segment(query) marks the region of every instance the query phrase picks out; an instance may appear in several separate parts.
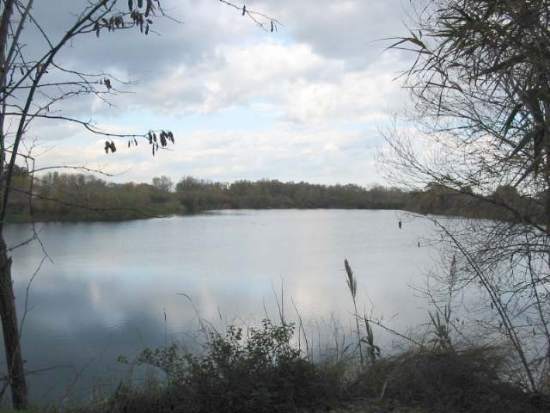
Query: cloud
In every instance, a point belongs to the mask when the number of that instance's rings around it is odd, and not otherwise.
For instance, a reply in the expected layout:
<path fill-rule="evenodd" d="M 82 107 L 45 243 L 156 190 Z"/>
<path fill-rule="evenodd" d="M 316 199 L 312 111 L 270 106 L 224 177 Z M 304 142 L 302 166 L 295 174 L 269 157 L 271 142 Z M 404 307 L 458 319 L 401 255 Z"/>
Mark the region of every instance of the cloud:
<path fill-rule="evenodd" d="M 226 46 L 218 48 L 213 60 L 193 66 L 182 65 L 169 75 L 150 83 L 147 90 L 142 89 L 134 101 L 135 105 L 170 113 L 209 113 L 241 106 L 246 107 L 253 111 L 261 111 L 279 115 L 281 120 L 307 124 L 337 121 L 362 122 L 385 117 L 388 112 L 397 111 L 404 97 L 398 82 L 394 81 L 399 69 L 399 59 L 395 54 L 387 53 L 374 64 L 359 70 L 347 70 L 340 60 L 326 58 L 317 54 L 307 44 L 294 44 L 286 45 L 270 41 L 250 46 Z"/>
<path fill-rule="evenodd" d="M 287 91 L 300 79 L 318 79 L 329 76 L 340 68 L 338 62 L 328 61 L 314 54 L 307 45 L 299 44 L 285 46 L 271 41 L 249 46 L 219 46 L 212 59 L 193 66 L 182 65 L 165 78 L 160 78 L 151 84 L 148 104 L 158 105 L 166 109 L 186 111 L 211 112 L 229 107 L 247 103 L 251 100 L 263 98 L 267 100 Z"/>
<path fill-rule="evenodd" d="M 182 136 L 176 145 L 169 150 L 162 151 L 153 159 L 149 148 L 144 145 L 129 149 L 121 142 L 115 155 L 105 155 L 102 149 L 102 141 L 97 139 L 86 144 L 79 142 L 50 144 L 55 147 L 39 157 L 39 167 L 51 165 L 81 165 L 115 175 L 113 179 L 120 182 L 131 180 L 149 182 L 153 176 L 167 175 L 176 181 L 181 177 L 190 175 L 213 180 L 228 182 L 241 179 L 260 179 L 264 178 L 297 181 L 303 180 L 321 183 L 344 183 L 353 182 L 364 185 L 380 182 L 381 178 L 376 169 L 375 158 L 371 152 L 378 139 L 375 131 L 366 131 L 343 132 L 337 129 L 326 128 L 301 132 L 281 126 L 274 130 L 264 131 L 211 131 L 205 130 Z"/>
<path fill-rule="evenodd" d="M 385 39 L 399 35 L 404 30 L 403 21 L 407 20 L 407 11 L 410 6 L 408 0 L 341 0 L 336 2 L 332 0 L 259 0 L 254 2 L 254 7 L 259 9 L 266 10 L 270 15 L 275 16 L 283 22 L 284 26 L 282 30 L 290 32 L 292 37 L 297 41 L 309 44 L 315 52 L 327 57 L 340 59 L 344 61 L 351 67 L 363 67 L 376 61 L 388 43 Z"/>
<path fill-rule="evenodd" d="M 94 33 L 79 36 L 65 48 L 59 59 L 61 63 L 73 68 L 86 68 L 88 72 L 99 70 L 116 70 L 126 74 L 130 80 L 144 81 L 150 78 L 165 74 L 181 63 L 193 64 L 206 58 L 218 44 L 238 43 L 252 35 L 259 34 L 254 25 L 243 22 L 236 11 L 220 5 L 217 0 L 163 0 L 161 4 L 169 17 L 158 16 L 154 18 L 151 32 L 147 37 L 136 30 L 121 30 L 111 33 L 102 31 L 98 39 Z M 47 34 L 55 44 L 75 21 L 77 15 L 87 6 L 88 0 L 58 0 L 54 8 L 49 2 L 37 2 L 33 12 L 37 20 L 42 23 Z M 30 50 L 35 53 L 45 44 L 40 33 L 31 27 L 27 36 L 38 44 Z M 120 9 L 126 11 L 126 1 L 119 0 Z"/>
<path fill-rule="evenodd" d="M 30 134 L 40 138 L 48 150 L 42 162 L 97 165 L 115 172 L 126 171 L 122 178 L 148 181 L 152 176 L 163 174 L 177 178 L 185 174 L 224 180 L 263 177 L 333 183 L 338 182 L 368 183 L 379 180 L 373 161 L 373 150 L 379 143 L 376 127 L 402 108 L 407 96 L 394 79 L 406 62 L 399 52 L 381 52 L 386 45 L 378 40 L 400 32 L 405 6 L 400 0 L 345 0 L 337 2 L 326 0 L 257 0 L 246 3 L 280 20 L 283 24 L 277 33 L 266 33 L 231 8 L 223 6 L 216 0 L 165 0 L 163 4 L 170 15 L 183 20 L 182 25 L 163 18 L 154 22 L 156 33 L 145 36 L 133 31 L 88 36 L 72 43 L 59 58 L 60 63 L 86 71 L 108 70 L 119 78 L 137 81 L 127 87 L 133 92 L 112 97 L 112 107 L 93 97 L 63 101 L 51 109 L 96 122 L 104 130 L 144 132 L 149 129 L 170 128 L 178 135 L 178 143 L 173 152 L 162 152 L 157 160 L 152 158 L 148 148 L 142 147 L 130 153 L 120 150 L 115 157 L 106 158 L 102 150 L 102 139 L 57 121 L 36 123 Z M 53 9 L 47 2 L 38 2 L 33 13 L 44 23 L 51 38 L 59 38 L 86 0 L 60 0 Z M 40 46 L 38 40 L 29 47 L 29 54 Z"/>
<path fill-rule="evenodd" d="M 83 36 L 65 49 L 59 61 L 73 68 L 88 71 L 109 71 L 121 78 L 139 82 L 131 88 L 136 94 L 134 101 L 146 105 L 151 101 L 169 107 L 199 100 L 206 95 L 210 99 L 194 109 L 207 111 L 226 106 L 229 100 L 246 96 L 246 89 L 256 94 L 283 86 L 302 75 L 302 70 L 316 68 L 305 75 L 310 78 L 316 73 L 320 76 L 339 70 L 364 70 L 384 58 L 381 52 L 387 44 L 378 40 L 401 32 L 402 0 L 376 0 L 372 1 L 348 0 L 337 2 L 326 0 L 281 1 L 259 0 L 249 5 L 276 17 L 284 23 L 279 33 L 266 34 L 231 8 L 212 0 L 190 0 L 184 1 L 166 0 L 162 3 L 169 14 L 184 21 L 180 24 L 161 18 L 154 20 L 158 34 L 143 36 L 133 30 L 104 34 L 97 40 L 94 35 Z M 58 38 L 74 19 L 74 14 L 87 2 L 62 0 L 56 8 L 39 2 L 34 13 L 46 23 L 52 38 Z"/>
<path fill-rule="evenodd" d="M 320 81 L 312 81 L 302 80 L 290 90 L 285 98 L 288 117 L 292 120 L 303 123 L 335 121 L 333 120 L 361 123 L 367 123 L 380 120 L 401 109 L 404 96 L 403 92 L 395 80 L 396 75 L 395 56 L 387 55 L 366 69 L 353 71 L 343 71 L 333 78 Z"/>

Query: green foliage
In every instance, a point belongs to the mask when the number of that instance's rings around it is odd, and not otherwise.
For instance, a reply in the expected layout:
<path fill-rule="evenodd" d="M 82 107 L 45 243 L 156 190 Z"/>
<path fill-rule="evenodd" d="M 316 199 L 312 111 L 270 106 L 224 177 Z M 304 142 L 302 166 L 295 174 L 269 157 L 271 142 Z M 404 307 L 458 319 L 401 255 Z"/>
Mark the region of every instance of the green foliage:
<path fill-rule="evenodd" d="M 111 399 L 86 408 L 75 409 L 73 413 L 172 412 L 191 413 L 244 412 L 315 412 L 333 408 L 340 412 L 362 411 L 369 412 L 410 411 L 453 412 L 548 412 L 550 401 L 545 395 L 525 393 L 520 387 L 499 378 L 506 374 L 507 360 L 503 351 L 496 348 L 476 347 L 450 352 L 425 348 L 413 348 L 394 356 L 380 358 L 366 369 L 350 374 L 350 365 L 338 363 L 316 365 L 300 357 L 299 352 L 288 343 L 293 334 L 291 325 L 276 326 L 265 320 L 262 328 L 251 330 L 247 338 L 241 329 L 231 326 L 224 335 L 212 334 L 203 356 L 191 355 L 173 346 L 166 349 L 146 350 L 139 359 L 139 363 L 156 366 L 166 372 L 169 379 L 164 386 L 150 384 L 140 389 L 121 385 Z"/>
<path fill-rule="evenodd" d="M 303 358 L 300 351 L 290 344 L 294 333 L 294 326 L 290 324 L 274 325 L 270 320 L 264 320 L 260 328 L 251 328 L 246 336 L 241 328 L 230 326 L 224 336 L 215 332 L 211 333 L 204 355 L 194 355 L 181 351 L 176 345 L 166 349 L 148 350 L 144 351 L 137 361 L 141 364 L 152 365 L 161 369 L 167 374 L 170 388 L 180 394 L 185 394 L 186 411 L 208 412 L 286 412 L 327 401 L 334 392 L 331 382 L 318 367 Z"/>
<path fill-rule="evenodd" d="M 32 182 L 28 175 L 17 176 L 16 186 L 8 208 L 8 219 L 13 222 L 28 221 L 30 217 L 29 193 L 32 189 L 33 196 L 32 203 L 32 215 L 36 221 L 102 221 L 135 219 L 169 215 L 183 212 L 182 208 L 172 194 L 166 192 L 166 188 L 169 183 L 164 179 L 157 180 L 158 187 L 153 185 L 128 183 L 122 184 L 109 183 L 92 175 L 76 174 L 60 174 L 56 172 L 47 174 Z"/>
<path fill-rule="evenodd" d="M 484 195 L 474 192 L 471 187 L 466 186 L 458 190 L 439 184 L 431 183 L 422 191 L 409 192 L 406 203 L 403 209 L 424 214 L 446 215 L 490 219 L 502 221 L 516 221 L 523 217 L 529 217 L 532 222 L 543 222 L 544 216 L 540 201 L 536 198 L 519 194 L 515 188 L 504 186 L 497 187 L 494 192 L 488 195 Z"/>
<path fill-rule="evenodd" d="M 141 353 L 137 360 L 137 365 L 148 365 L 153 366 L 163 371 L 167 375 L 169 382 L 175 384 L 184 382 L 187 374 L 187 369 L 191 360 L 191 356 L 187 353 L 181 351 L 177 345 L 173 345 L 165 348 L 146 349 Z"/>
<path fill-rule="evenodd" d="M 528 393 L 513 383 L 504 379 L 508 372 L 508 361 L 505 350 L 492 347 L 474 347 L 448 351 L 443 348 L 414 347 L 396 355 L 381 357 L 370 326 L 366 324 L 367 355 L 373 362 L 358 371 L 352 363 L 325 361 L 317 365 L 303 358 L 301 352 L 292 345 L 295 327 L 291 324 L 276 325 L 265 319 L 259 327 L 246 330 L 231 325 L 223 335 L 212 331 L 201 354 L 192 354 L 175 345 L 165 348 L 144 350 L 135 362 L 139 365 L 153 366 L 165 372 L 167 380 L 147 382 L 142 388 L 121 384 L 112 397 L 84 408 L 66 411 L 76 413 L 174 412 L 189 413 L 315 412 L 328 410 L 346 412 L 426 411 L 441 412 L 538 412 L 548 411 L 550 400 L 544 395 Z M 126 358 L 120 358 L 120 362 L 127 363 Z"/>
<path fill-rule="evenodd" d="M 423 213 L 464 216 L 508 220 L 514 220 L 510 207 L 532 216 L 534 221 L 541 220 L 543 214 L 534 198 L 523 197 L 509 187 L 499 187 L 490 196 L 480 196 L 467 187 L 462 193 L 437 184 L 430 185 L 423 191 L 406 192 L 396 188 L 386 188 L 378 186 L 367 189 L 354 185 L 334 185 L 330 186 L 288 182 L 284 183 L 276 180 L 240 181 L 230 184 L 200 180 L 190 177 L 179 180 L 172 193 L 173 182 L 166 176 L 152 178 L 152 184 L 132 183 L 114 184 L 90 175 L 49 173 L 33 180 L 24 168 L 16 168 L 8 209 L 8 219 L 12 222 L 22 222 L 30 220 L 29 192 L 33 193 L 32 208 L 33 218 L 38 221 L 103 221 L 135 219 L 184 214 L 193 214 L 215 209 L 276 209 L 293 208 L 297 209 L 316 208 L 357 209 L 400 209 Z"/>
<path fill-rule="evenodd" d="M 34 219 L 43 221 L 58 220 L 122 220 L 181 214 L 193 214 L 208 210 L 223 209 L 324 208 L 394 209 L 404 207 L 407 194 L 398 189 L 377 187 L 367 190 L 355 185 L 338 185 L 330 186 L 262 180 L 257 182 L 241 181 L 229 184 L 200 180 L 190 177 L 182 178 L 175 187 L 175 192 L 171 192 L 173 184 L 167 176 L 153 177 L 152 185 L 134 183 L 116 184 L 107 182 L 92 175 L 49 173 L 33 181 L 23 168 L 19 168 L 10 202 L 8 216 L 11 221 L 26 221 L 30 220 L 29 193 L 33 193 L 32 211 Z"/>

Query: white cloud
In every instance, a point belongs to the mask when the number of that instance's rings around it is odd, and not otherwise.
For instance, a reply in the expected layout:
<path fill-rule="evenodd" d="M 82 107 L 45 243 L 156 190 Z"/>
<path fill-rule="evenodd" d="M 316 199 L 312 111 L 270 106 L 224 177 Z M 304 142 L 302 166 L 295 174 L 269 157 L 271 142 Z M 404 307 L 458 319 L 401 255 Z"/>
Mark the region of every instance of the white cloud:
<path fill-rule="evenodd" d="M 314 54 L 308 46 L 301 44 L 284 45 L 268 41 L 249 46 L 221 46 L 217 48 L 212 58 L 195 65 L 181 65 L 168 76 L 158 79 L 150 85 L 150 91 L 147 95 L 148 99 L 143 101 L 147 105 L 157 105 L 166 110 L 179 111 L 212 112 L 233 106 L 250 103 L 251 99 L 265 99 L 276 98 L 302 79 L 324 77 L 329 72 L 335 73 L 341 66 L 338 62 L 328 61 Z"/>
<path fill-rule="evenodd" d="M 342 71 L 331 81 L 303 81 L 294 86 L 286 98 L 287 113 L 290 119 L 304 123 L 319 122 L 334 120 L 343 120 L 351 122 L 366 122 L 379 120 L 400 109 L 403 101 L 403 93 L 395 79 L 397 69 L 393 64 L 393 57 L 389 55 L 384 57 L 377 63 L 363 70 L 351 71 Z"/>
<path fill-rule="evenodd" d="M 36 123 L 31 135 L 40 137 L 48 148 L 54 146 L 44 157 L 43 163 L 66 163 L 105 166 L 112 172 L 127 171 L 119 180 L 133 179 L 147 181 L 154 175 L 166 174 L 175 178 L 184 175 L 226 180 L 263 177 L 324 182 L 347 182 L 368 183 L 380 180 L 373 165 L 372 148 L 378 145 L 376 126 L 387 121 L 389 115 L 400 111 L 406 96 L 394 79 L 403 66 L 403 57 L 397 53 L 380 53 L 385 44 L 377 41 L 401 28 L 401 0 L 348 0 L 336 2 L 327 0 L 281 1 L 263 0 L 249 1 L 250 7 L 264 11 L 282 21 L 284 25 L 276 34 L 265 33 L 230 8 L 224 7 L 214 0 L 166 0 L 165 4 L 170 13 L 184 20 L 184 25 L 165 22 L 156 27 L 162 35 L 143 38 L 135 33 L 110 34 L 98 39 L 92 37 L 67 49 L 62 60 L 76 67 L 110 69 L 120 77 L 140 80 L 131 94 L 117 96 L 113 102 L 117 107 L 109 108 L 92 99 L 68 103 L 63 107 L 86 120 L 92 119 L 107 130 L 106 122 L 115 130 L 141 132 L 146 119 L 147 129 L 161 127 L 169 120 L 178 138 L 174 152 L 162 152 L 157 159 L 152 159 L 149 148 L 141 147 L 128 154 L 123 148 L 114 156 L 106 157 L 102 149 L 102 139 L 81 133 L 73 125 Z M 231 125 L 225 125 L 223 116 L 213 117 L 217 123 L 207 127 L 203 124 L 191 131 L 183 125 L 193 116 L 231 112 L 237 113 Z M 56 15 L 55 24 L 61 28 L 65 20 Z M 51 13 L 39 9 L 36 14 L 48 17 Z"/>
<path fill-rule="evenodd" d="M 398 57 L 391 53 L 381 56 L 379 61 L 361 70 L 347 70 L 341 60 L 326 58 L 317 54 L 306 44 L 282 44 L 269 41 L 249 46 L 224 46 L 217 49 L 214 60 L 194 66 L 181 66 L 170 75 L 155 81 L 149 88 L 151 92 L 139 100 L 142 105 L 174 113 L 209 113 L 243 105 L 253 110 L 260 110 L 281 114 L 283 119 L 306 124 L 337 121 L 362 122 L 384 117 L 387 113 L 398 110 L 404 96 L 397 82 L 393 81 L 400 69 Z"/>
<path fill-rule="evenodd" d="M 282 127 L 273 130 L 260 132 L 229 131 L 225 132 L 206 131 L 196 132 L 179 140 L 178 144 L 169 150 L 161 151 L 154 159 L 147 144 L 129 150 L 121 140 L 117 153 L 106 155 L 103 151 L 103 140 L 96 139 L 86 144 L 73 143 L 68 145 L 63 141 L 39 158 L 39 167 L 51 165 L 81 165 L 115 175 L 115 181 L 150 181 L 153 176 L 167 175 L 176 180 L 184 176 L 191 175 L 213 180 L 230 181 L 241 179 L 254 179 L 269 178 L 285 180 L 337 183 L 355 182 L 361 184 L 379 183 L 382 177 L 376 171 L 375 159 L 369 152 L 370 145 L 375 144 L 376 136 L 365 132 L 344 132 L 331 128 L 300 132 Z"/>

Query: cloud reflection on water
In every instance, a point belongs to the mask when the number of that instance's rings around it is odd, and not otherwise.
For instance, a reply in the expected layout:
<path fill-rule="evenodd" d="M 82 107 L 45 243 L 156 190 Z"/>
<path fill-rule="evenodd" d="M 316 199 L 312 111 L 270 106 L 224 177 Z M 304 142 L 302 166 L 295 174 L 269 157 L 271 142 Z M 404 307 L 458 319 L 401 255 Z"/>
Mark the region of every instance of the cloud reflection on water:
<path fill-rule="evenodd" d="M 187 299 L 178 293 L 188 294 L 204 318 L 221 325 L 235 321 L 252 323 L 264 317 L 264 307 L 272 317 L 277 315 L 273 290 L 279 292 L 283 281 L 288 315 L 292 317 L 291 296 L 311 330 L 333 317 L 347 326 L 352 312 L 344 279 L 343 258 L 349 258 L 358 279 L 361 307 L 370 312 L 372 300 L 376 314 L 391 318 L 397 314 L 394 324 L 401 327 L 410 326 L 424 320 L 424 303 L 416 298 L 408 286 L 413 282 L 421 284 L 435 251 L 417 247 L 417 240 L 430 234 L 431 227 L 423 221 L 407 222 L 402 231 L 397 228 L 397 220 L 401 213 L 396 211 L 288 211 L 244 211 L 120 223 L 44 224 L 41 238 L 54 262 L 45 264 L 32 287 L 23 343 L 28 370 L 56 366 L 71 366 L 54 370 L 32 378 L 31 391 L 34 398 L 58 398 L 80 369 L 85 368 L 74 394 L 84 394 L 99 383 L 114 381 L 123 370 L 115 361 L 118 355 L 133 356 L 145 347 L 162 345 L 165 341 L 164 313 L 166 311 L 169 340 L 184 341 L 197 327 L 197 316 Z M 14 270 L 20 315 L 27 281 L 42 256 L 40 246 L 32 245 L 14 251 Z M 29 234 L 29 226 L 14 225 L 9 228 L 9 240 L 14 244 Z"/>

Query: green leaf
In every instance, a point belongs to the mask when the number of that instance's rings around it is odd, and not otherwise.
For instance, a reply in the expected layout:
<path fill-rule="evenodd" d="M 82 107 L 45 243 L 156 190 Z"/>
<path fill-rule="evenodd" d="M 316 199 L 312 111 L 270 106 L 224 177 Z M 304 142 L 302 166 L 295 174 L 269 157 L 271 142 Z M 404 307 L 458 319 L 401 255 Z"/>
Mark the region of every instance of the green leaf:
<path fill-rule="evenodd" d="M 420 48 L 425 49 L 426 49 L 426 47 L 424 43 L 422 41 L 415 37 L 411 37 L 413 38 L 408 38 L 407 41 L 408 41 L 419 46 Z"/>

